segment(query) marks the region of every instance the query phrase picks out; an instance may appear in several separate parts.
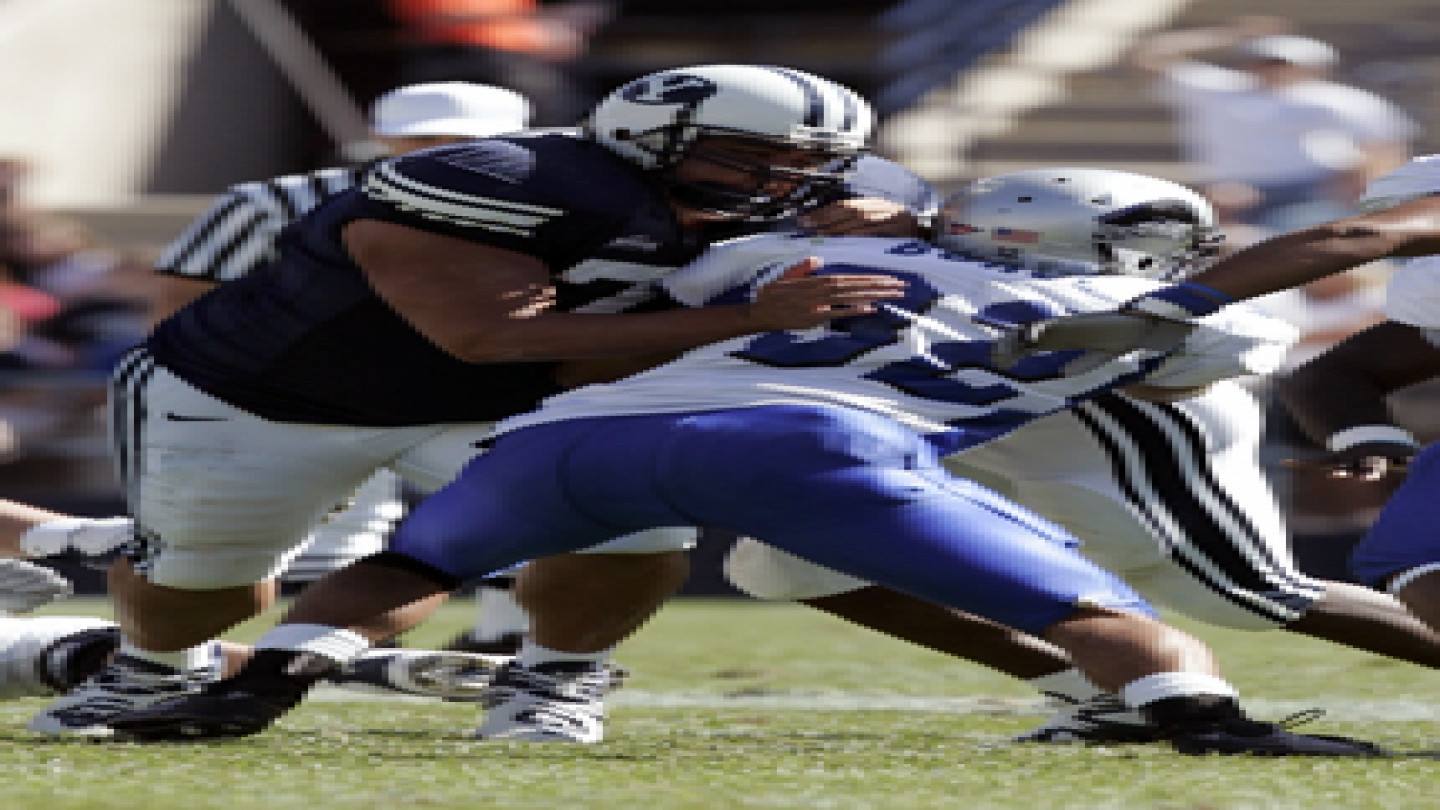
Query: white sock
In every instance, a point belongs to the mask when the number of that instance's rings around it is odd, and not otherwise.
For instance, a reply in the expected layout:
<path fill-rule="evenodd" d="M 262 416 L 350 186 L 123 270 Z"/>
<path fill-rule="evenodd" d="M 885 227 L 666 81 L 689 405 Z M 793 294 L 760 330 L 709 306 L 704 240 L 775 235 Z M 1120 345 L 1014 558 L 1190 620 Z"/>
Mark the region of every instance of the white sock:
<path fill-rule="evenodd" d="M 476 592 L 477 619 L 472 635 L 474 639 L 482 641 L 496 641 L 508 634 L 525 634 L 529 627 L 529 617 L 514 597 L 513 586 L 506 588 L 488 587 L 481 583 Z"/>
<path fill-rule="evenodd" d="M 613 647 L 591 653 L 573 653 L 550 649 L 537 644 L 527 638 L 524 642 L 516 658 L 518 665 L 525 668 L 531 668 L 545 664 L 576 662 L 588 662 L 594 667 L 602 666 L 609 658 L 613 651 Z"/>
<path fill-rule="evenodd" d="M 218 641 L 209 641 L 196 646 L 173 652 L 158 652 L 137 647 L 126 637 L 122 636 L 121 644 L 117 654 L 127 656 L 183 671 L 193 671 L 219 665 L 220 645 Z"/>
<path fill-rule="evenodd" d="M 1154 702 L 1168 698 L 1206 695 L 1238 697 L 1238 692 L 1233 685 L 1219 677 L 1202 673 L 1182 672 L 1163 672 L 1140 678 L 1122 687 L 1120 694 L 1126 705 L 1137 709 Z"/>
<path fill-rule="evenodd" d="M 369 649 L 371 643 L 365 637 L 346 629 L 316 624 L 278 624 L 261 637 L 254 645 L 255 650 L 280 650 L 309 653 L 321 656 L 343 665 Z"/>
<path fill-rule="evenodd" d="M 1077 668 L 1072 667 L 1062 671 L 1029 679 L 1025 681 L 1042 694 L 1058 696 L 1079 703 L 1088 701 L 1106 693 L 1097 687 Z"/>

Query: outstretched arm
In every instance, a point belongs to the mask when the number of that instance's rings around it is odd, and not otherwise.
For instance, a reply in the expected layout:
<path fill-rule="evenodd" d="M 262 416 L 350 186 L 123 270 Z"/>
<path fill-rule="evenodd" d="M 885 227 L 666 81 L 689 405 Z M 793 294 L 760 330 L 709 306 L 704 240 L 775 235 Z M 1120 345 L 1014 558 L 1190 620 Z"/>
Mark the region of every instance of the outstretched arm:
<path fill-rule="evenodd" d="M 1247 299 L 1299 285 L 1379 259 L 1435 254 L 1440 253 L 1440 196 L 1426 196 L 1384 210 L 1341 219 L 1281 235 L 1233 253 L 1187 279 L 1218 291 L 1234 299 Z"/>
<path fill-rule="evenodd" d="M 1272 238 L 1229 255 L 1182 282 L 1139 297 L 1115 312 L 1078 314 L 1033 323 L 997 343 L 996 365 L 1007 366 L 1035 352 L 1077 348 L 1116 353 L 1125 346 L 1164 351 L 1183 341 L 1194 318 L 1207 315 L 1234 301 L 1248 299 L 1311 282 L 1379 259 L 1440 254 L 1440 194 L 1406 201 L 1387 209 L 1332 221 Z"/>

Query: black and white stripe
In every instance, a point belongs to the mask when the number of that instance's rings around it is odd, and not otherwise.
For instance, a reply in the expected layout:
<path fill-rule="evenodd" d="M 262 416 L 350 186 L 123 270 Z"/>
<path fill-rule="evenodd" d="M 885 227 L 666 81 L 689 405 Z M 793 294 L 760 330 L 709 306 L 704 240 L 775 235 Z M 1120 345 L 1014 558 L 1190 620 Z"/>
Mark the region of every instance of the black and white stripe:
<path fill-rule="evenodd" d="M 144 444 L 144 425 L 147 414 L 145 399 L 146 389 L 156 370 L 155 362 L 146 349 L 141 347 L 132 350 L 123 357 L 111 379 L 110 424 L 116 471 L 133 517 L 139 525 L 142 520 L 138 487 L 142 471 L 142 451 Z"/>
<path fill-rule="evenodd" d="M 817 128 L 827 126 L 827 119 L 838 119 L 837 123 L 832 124 L 839 132 L 847 133 L 856 127 L 858 115 L 858 103 L 856 97 L 845 88 L 829 83 L 827 88 L 837 94 L 840 109 L 837 115 L 833 113 L 821 87 L 807 76 L 796 71 L 771 66 L 770 70 L 794 82 L 801 90 L 806 100 L 807 110 L 802 122 L 805 126 Z"/>
<path fill-rule="evenodd" d="M 402 174 L 393 164 L 383 164 L 365 178 L 363 189 L 368 196 L 424 217 L 466 227 L 474 227 L 529 237 L 534 235 L 535 230 L 549 220 L 565 213 L 564 209 L 467 194 L 420 181 Z"/>
<path fill-rule="evenodd" d="M 162 274 L 218 282 L 240 278 L 271 257 L 275 236 L 290 222 L 316 207 L 323 200 L 357 184 L 363 168 L 331 168 L 305 174 L 280 177 L 261 182 L 246 183 L 232 187 L 204 214 L 193 222 L 162 254 L 156 264 L 156 271 Z"/>
<path fill-rule="evenodd" d="M 1171 559 L 1199 582 L 1240 608 L 1279 623 L 1295 620 L 1323 591 L 1323 585 L 1299 572 L 1287 560 L 1279 559 L 1210 466 L 1202 432 L 1183 410 L 1173 405 L 1135 401 L 1111 395 L 1081 405 L 1073 411 L 1107 453 L 1116 480 L 1135 513 L 1165 545 Z"/>

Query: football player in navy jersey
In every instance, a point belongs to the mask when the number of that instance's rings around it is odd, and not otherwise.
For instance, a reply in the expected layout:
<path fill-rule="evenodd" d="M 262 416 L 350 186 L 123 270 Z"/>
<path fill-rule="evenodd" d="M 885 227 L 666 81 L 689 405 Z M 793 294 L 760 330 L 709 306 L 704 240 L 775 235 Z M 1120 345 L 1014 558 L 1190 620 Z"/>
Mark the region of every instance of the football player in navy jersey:
<path fill-rule="evenodd" d="M 1145 713 L 1181 753 L 1366 756 L 1380 753 L 1368 744 L 1331 737 L 1309 737 L 1246 718 L 1200 642 L 1146 617 L 1148 605 L 1124 584 L 1075 553 L 1075 539 L 974 484 L 945 475 L 938 456 L 982 445 L 1026 423 L 1117 387 L 1161 401 L 1192 395 L 1214 381 L 1274 368 L 1293 336 L 1293 329 L 1256 313 L 1229 309 L 1167 353 L 1050 353 L 1001 369 L 991 359 L 1003 331 L 1061 312 L 1107 309 L 1122 301 L 1199 304 L 1207 289 L 1122 275 L 1082 274 L 977 260 L 950 251 L 943 219 L 936 246 L 912 239 L 823 238 L 776 234 L 735 241 L 660 282 L 674 300 L 694 307 L 758 299 L 767 285 L 820 266 L 839 275 L 884 272 L 906 281 L 905 294 L 823 327 L 764 332 L 697 347 L 670 362 L 613 383 L 589 386 L 549 398 L 540 409 L 500 422 L 486 451 L 402 525 L 392 549 L 318 582 L 258 645 L 260 650 L 236 678 L 111 719 L 120 732 L 151 741 L 240 736 L 260 731 L 299 702 L 309 685 L 380 634 L 379 619 L 397 605 L 431 599 L 463 580 L 522 560 L 602 543 L 623 532 L 670 525 L 714 525 L 759 538 L 802 557 L 1043 637 L 1068 652 L 1087 677 Z M 1203 223 L 1181 200 L 1160 199 L 1116 211 L 1103 243 L 1118 262 L 1155 263 L 1158 247 L 1194 243 Z M 521 691 L 531 678 L 556 687 L 556 700 L 591 706 L 602 682 L 533 671 L 523 657 L 497 676 Z M 582 742 L 600 739 L 600 718 L 532 702 L 531 721 L 584 725 Z"/>
<path fill-rule="evenodd" d="M 864 150 L 873 125 L 869 106 L 847 87 L 777 66 L 712 65 L 663 71 L 628 83 L 598 104 L 582 132 L 533 132 L 435 148 L 379 163 L 355 189 L 338 193 L 281 234 L 277 259 L 238 280 L 216 287 L 166 320 L 118 367 L 112 382 L 112 426 L 116 455 L 138 540 L 110 573 L 110 591 L 125 639 L 115 663 L 34 717 L 29 728 L 40 733 L 109 736 L 106 720 L 118 712 L 196 688 L 206 640 L 263 609 L 272 597 L 271 582 L 321 515 L 377 469 L 389 467 L 425 491 L 444 485 L 475 452 L 488 422 L 526 410 L 560 389 L 559 362 L 678 350 L 757 331 L 813 327 L 903 294 L 904 281 L 877 274 L 790 275 L 741 305 L 647 312 L 650 284 L 702 252 L 710 225 L 748 221 L 758 227 L 796 213 L 844 180 L 846 169 Z M 694 529 L 657 527 L 625 542 L 673 544 Z"/>

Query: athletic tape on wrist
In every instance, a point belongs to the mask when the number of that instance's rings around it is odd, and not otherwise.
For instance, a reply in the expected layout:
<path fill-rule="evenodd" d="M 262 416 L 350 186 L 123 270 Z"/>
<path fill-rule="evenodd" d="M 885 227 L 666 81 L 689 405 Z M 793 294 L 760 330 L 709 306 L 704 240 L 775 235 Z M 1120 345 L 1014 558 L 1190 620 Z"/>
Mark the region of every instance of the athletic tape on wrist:
<path fill-rule="evenodd" d="M 1350 427 L 1331 434 L 1325 441 L 1326 448 L 1332 452 L 1340 452 L 1360 444 L 1378 442 L 1408 445 L 1413 448 L 1419 446 L 1418 441 L 1409 431 L 1394 425 L 1376 424 Z"/>

